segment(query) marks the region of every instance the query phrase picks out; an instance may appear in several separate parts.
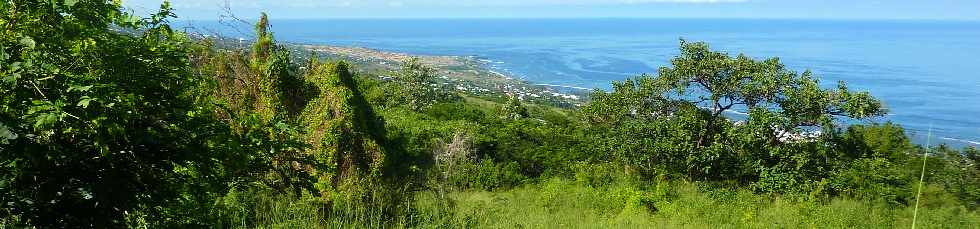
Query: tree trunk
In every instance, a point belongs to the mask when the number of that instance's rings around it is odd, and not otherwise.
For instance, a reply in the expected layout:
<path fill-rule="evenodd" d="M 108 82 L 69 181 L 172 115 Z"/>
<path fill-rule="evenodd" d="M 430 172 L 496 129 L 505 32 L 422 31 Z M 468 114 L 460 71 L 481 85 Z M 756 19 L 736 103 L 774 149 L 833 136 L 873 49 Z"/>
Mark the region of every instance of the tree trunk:
<path fill-rule="evenodd" d="M 697 144 L 697 149 L 701 149 L 704 145 L 706 138 L 710 137 L 714 132 L 714 125 L 717 118 L 721 113 L 721 107 L 717 100 L 713 100 L 713 108 L 711 116 L 707 121 L 705 125 L 704 130 L 699 134 L 699 138 Z"/>

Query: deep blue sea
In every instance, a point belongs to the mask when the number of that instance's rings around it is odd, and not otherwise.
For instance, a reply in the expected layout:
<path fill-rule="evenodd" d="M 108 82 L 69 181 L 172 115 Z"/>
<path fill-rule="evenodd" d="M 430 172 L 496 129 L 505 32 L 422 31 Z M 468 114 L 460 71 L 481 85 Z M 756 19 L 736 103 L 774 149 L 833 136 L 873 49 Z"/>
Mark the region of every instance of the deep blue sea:
<path fill-rule="evenodd" d="M 843 80 L 853 89 L 866 90 L 885 101 L 891 113 L 880 121 L 889 120 L 903 125 L 918 143 L 925 143 L 926 132 L 932 125 L 934 140 L 957 146 L 980 146 L 980 82 L 980 22 L 940 21 L 863 21 L 724 19 L 448 19 L 380 20 L 273 20 L 271 26 L 276 38 L 287 42 L 367 47 L 381 50 L 423 55 L 443 55 L 474 56 L 488 60 L 488 66 L 534 83 L 608 89 L 611 82 L 646 73 L 655 74 L 658 67 L 666 65 L 671 57 L 678 53 L 679 38 L 708 42 L 713 48 L 734 54 L 741 53 L 758 58 L 777 56 L 788 66 L 799 71 L 812 70 L 828 88 Z M 199 28 L 211 28 L 225 36 L 250 38 L 217 22 L 188 22 Z M 246 25 L 240 31 L 249 31 Z"/>

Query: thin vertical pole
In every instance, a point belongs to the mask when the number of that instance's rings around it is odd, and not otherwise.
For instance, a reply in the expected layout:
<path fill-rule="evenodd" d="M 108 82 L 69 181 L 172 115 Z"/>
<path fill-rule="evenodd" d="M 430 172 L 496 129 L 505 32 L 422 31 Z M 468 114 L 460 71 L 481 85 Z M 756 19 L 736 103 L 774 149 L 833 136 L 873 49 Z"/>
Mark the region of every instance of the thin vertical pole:
<path fill-rule="evenodd" d="M 916 229 L 917 213 L 918 209 L 922 190 L 924 181 L 924 177 L 926 168 L 927 160 L 928 155 L 931 149 L 932 124 L 930 124 L 930 128 L 928 133 L 927 140 L 926 150 L 923 156 L 923 161 L 917 193 L 916 198 L 916 202 L 914 210 L 913 217 L 912 229 Z"/>

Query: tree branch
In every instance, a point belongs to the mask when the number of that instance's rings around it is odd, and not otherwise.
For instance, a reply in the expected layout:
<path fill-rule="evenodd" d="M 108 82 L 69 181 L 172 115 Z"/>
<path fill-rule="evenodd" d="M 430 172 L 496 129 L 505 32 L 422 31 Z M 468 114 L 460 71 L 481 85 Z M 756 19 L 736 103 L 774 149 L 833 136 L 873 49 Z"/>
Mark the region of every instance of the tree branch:
<path fill-rule="evenodd" d="M 218 15 L 219 17 L 219 23 L 226 26 L 231 28 L 237 32 L 241 36 L 246 37 L 253 38 L 255 37 L 247 33 L 243 32 L 236 26 L 231 23 L 236 22 L 246 25 L 254 24 L 236 16 L 231 8 L 231 4 L 229 0 L 225 0 L 222 5 L 218 5 L 221 8 L 222 14 Z M 231 22 L 225 21 L 226 18 L 231 20 Z"/>

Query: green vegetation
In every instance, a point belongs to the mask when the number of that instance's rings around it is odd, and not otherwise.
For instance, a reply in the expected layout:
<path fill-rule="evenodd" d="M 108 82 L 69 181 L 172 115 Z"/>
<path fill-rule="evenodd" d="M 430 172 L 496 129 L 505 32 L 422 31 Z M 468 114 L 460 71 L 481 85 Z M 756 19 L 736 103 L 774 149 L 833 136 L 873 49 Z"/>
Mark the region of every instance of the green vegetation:
<path fill-rule="evenodd" d="M 680 54 L 654 76 L 641 76 L 613 84 L 613 91 L 593 91 L 590 102 L 580 108 L 557 107 L 549 103 L 528 103 L 514 96 L 463 94 L 438 85 L 438 73 L 413 59 L 396 72 L 363 72 L 343 61 L 312 58 L 301 61 L 274 40 L 264 13 L 256 26 L 256 40 L 249 50 L 221 47 L 220 40 L 200 39 L 172 30 L 166 21 L 174 16 L 167 4 L 147 19 L 125 13 L 117 1 L 0 1 L 0 132 L 0 227 L 182 228 L 187 227 L 250 228 L 384 227 L 464 228 L 561 227 L 910 227 L 923 153 L 929 153 L 918 221 L 920 226 L 962 228 L 980 226 L 980 153 L 975 149 L 925 148 L 912 144 L 899 125 L 865 121 L 885 114 L 884 105 L 868 93 L 850 91 L 842 82 L 834 89 L 820 88 L 817 76 L 788 70 L 775 58 L 760 60 L 714 51 L 705 43 L 680 41 Z M 724 111 L 748 109 L 744 122 L 725 118 Z M 394 74 L 390 79 L 375 75 Z"/>

